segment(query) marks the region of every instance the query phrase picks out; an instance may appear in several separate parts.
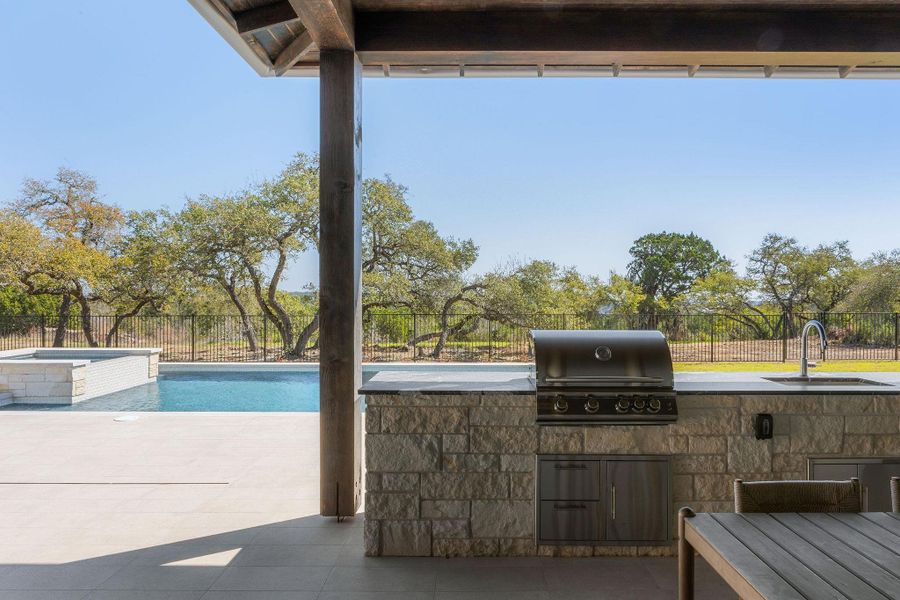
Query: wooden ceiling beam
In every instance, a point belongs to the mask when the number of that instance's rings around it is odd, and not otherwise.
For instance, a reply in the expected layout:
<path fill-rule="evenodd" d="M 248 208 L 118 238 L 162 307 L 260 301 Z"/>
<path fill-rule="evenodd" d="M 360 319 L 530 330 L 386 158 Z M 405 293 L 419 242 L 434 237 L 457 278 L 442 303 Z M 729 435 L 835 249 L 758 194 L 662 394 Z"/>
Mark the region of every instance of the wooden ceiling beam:
<path fill-rule="evenodd" d="M 234 13 L 233 17 L 238 31 L 241 35 L 257 32 L 279 24 L 295 21 L 299 18 L 291 4 L 288 0 L 282 0 L 274 3 Z"/>
<path fill-rule="evenodd" d="M 355 26 L 353 9 L 350 0 L 289 0 L 291 4 L 320 50 L 338 49 L 349 50 L 355 50 Z"/>
<path fill-rule="evenodd" d="M 446 56 L 450 64 L 460 58 L 475 57 L 493 63 L 492 57 L 505 60 L 514 55 L 544 64 L 565 55 L 624 55 L 646 53 L 681 55 L 811 55 L 832 56 L 838 61 L 841 54 L 869 53 L 881 56 L 900 53 L 900 13 L 899 9 L 876 11 L 821 10 L 745 11 L 669 10 L 610 10 L 435 12 L 356 12 L 356 49 L 361 54 L 382 62 L 401 64 L 408 60 L 415 64 L 419 55 Z"/>

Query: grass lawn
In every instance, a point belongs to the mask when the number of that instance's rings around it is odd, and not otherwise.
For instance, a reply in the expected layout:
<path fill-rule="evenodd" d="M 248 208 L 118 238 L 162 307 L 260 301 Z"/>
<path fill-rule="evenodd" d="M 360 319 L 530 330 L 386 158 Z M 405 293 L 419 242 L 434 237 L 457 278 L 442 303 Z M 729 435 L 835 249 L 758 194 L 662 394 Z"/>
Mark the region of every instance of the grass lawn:
<path fill-rule="evenodd" d="M 711 363 L 674 363 L 674 371 L 679 372 L 799 372 L 799 361 L 790 361 L 786 362 L 733 362 Z M 818 361 L 818 367 L 809 369 L 812 375 L 818 372 L 900 372 L 900 361 L 833 360 L 835 361 Z"/>

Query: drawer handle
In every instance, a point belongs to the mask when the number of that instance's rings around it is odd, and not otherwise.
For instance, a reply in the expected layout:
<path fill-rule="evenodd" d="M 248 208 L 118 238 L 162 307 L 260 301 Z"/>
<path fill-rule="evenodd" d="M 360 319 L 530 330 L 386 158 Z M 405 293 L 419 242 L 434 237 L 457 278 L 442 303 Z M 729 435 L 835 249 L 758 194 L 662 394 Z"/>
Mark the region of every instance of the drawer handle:
<path fill-rule="evenodd" d="M 588 507 L 584 504 L 554 504 L 554 510 L 584 510 Z"/>
<path fill-rule="evenodd" d="M 568 464 L 564 464 L 556 463 L 554 468 L 560 470 L 582 470 L 587 469 L 587 465 L 583 463 Z"/>
<path fill-rule="evenodd" d="M 615 484 L 612 484 L 611 489 L 611 519 L 614 520 L 616 519 L 616 489 Z"/>

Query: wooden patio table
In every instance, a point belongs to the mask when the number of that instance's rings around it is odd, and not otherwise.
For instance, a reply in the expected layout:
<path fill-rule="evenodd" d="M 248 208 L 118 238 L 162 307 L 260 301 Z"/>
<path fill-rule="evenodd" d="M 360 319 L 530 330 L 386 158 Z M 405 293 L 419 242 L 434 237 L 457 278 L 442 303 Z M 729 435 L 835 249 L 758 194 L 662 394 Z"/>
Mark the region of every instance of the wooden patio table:
<path fill-rule="evenodd" d="M 900 513 L 696 513 L 684 507 L 679 513 L 679 573 L 678 600 L 689 600 L 694 598 L 694 551 L 703 557 L 743 600 L 821 600 L 830 599 L 871 600 L 900 599 Z"/>

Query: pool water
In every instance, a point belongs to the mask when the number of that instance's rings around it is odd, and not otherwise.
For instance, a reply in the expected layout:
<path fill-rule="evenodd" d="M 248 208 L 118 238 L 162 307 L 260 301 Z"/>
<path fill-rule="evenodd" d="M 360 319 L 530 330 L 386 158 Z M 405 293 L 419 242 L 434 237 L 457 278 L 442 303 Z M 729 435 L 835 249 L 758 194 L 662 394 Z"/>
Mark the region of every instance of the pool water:
<path fill-rule="evenodd" d="M 252 412 L 319 412 L 319 374 L 314 371 L 299 372 L 241 371 L 237 372 L 188 372 L 159 375 L 157 382 L 102 396 L 71 405 L 8 405 L 0 410 L 106 411 L 185 411 Z"/>

